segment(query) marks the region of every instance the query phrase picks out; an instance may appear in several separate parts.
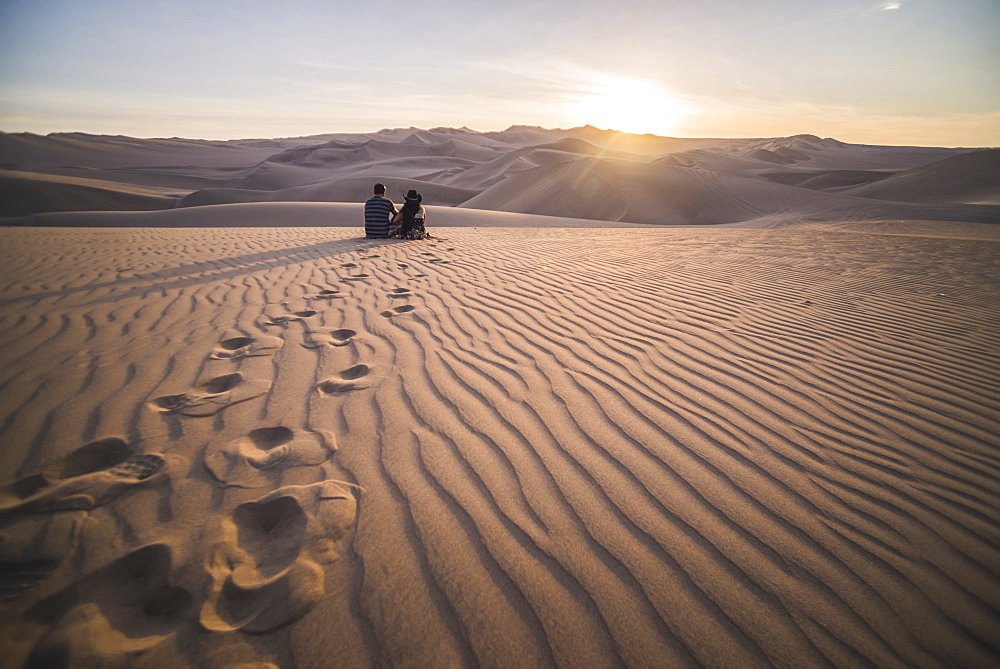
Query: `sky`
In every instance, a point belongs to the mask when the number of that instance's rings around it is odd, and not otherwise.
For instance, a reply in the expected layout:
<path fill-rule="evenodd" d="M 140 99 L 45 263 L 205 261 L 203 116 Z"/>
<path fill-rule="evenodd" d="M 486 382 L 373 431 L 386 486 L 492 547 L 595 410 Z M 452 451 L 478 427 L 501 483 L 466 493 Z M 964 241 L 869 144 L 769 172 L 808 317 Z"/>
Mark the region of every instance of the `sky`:
<path fill-rule="evenodd" d="M 517 125 L 567 128 L 585 125 L 679 137 L 771 137 L 807 133 L 856 143 L 979 147 L 1000 145 L 1000 0 L 528 0 L 459 0 L 343 2 L 339 0 L 177 0 L 0 0 L 0 131 L 65 132 L 215 139 L 292 137 L 316 134 L 366 132 L 398 127 L 466 127 L 487 132 Z"/>

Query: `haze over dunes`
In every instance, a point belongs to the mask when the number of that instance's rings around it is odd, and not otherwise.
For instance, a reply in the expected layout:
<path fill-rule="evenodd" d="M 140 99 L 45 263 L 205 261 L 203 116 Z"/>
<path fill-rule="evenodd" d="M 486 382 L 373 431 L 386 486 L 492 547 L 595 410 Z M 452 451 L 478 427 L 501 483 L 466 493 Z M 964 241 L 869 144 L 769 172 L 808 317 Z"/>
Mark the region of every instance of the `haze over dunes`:
<path fill-rule="evenodd" d="M 633 223 L 683 225 L 794 221 L 905 219 L 998 221 L 997 208 L 980 206 L 1000 201 L 1000 150 L 852 145 L 808 135 L 768 139 L 677 139 L 602 131 L 589 127 L 566 130 L 514 127 L 502 132 L 481 133 L 465 129 L 399 129 L 364 135 L 331 135 L 294 139 L 211 142 L 196 140 L 147 140 L 102 136 L 5 134 L 0 139 L 4 199 L 0 213 L 12 217 L 44 212 L 96 209 L 154 209 L 184 207 L 257 202 L 363 202 L 375 181 L 384 182 L 397 200 L 410 188 L 418 189 L 430 205 Z"/>
<path fill-rule="evenodd" d="M 263 667 L 506 666 L 643 667 L 992 666 L 1000 657 L 1000 237 L 996 149 L 863 146 L 808 135 L 755 139 L 679 139 L 605 132 L 514 127 L 494 134 L 446 128 L 230 142 L 70 135 L 2 134 L 0 260 L 0 650 L 8 666 Z M 410 187 L 425 195 L 431 239 L 365 239 L 361 204 L 380 180 L 396 201 Z"/>

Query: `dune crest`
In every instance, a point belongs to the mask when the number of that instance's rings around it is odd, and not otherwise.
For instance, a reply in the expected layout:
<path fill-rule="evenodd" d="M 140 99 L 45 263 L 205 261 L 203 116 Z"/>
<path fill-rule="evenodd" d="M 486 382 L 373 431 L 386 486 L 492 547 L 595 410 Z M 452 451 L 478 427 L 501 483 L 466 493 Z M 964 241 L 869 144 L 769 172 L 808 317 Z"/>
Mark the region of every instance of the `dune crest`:
<path fill-rule="evenodd" d="M 0 215 L 22 224 L 51 224 L 34 214 L 63 211 L 164 209 L 275 202 L 364 202 L 376 181 L 387 185 L 389 196 L 399 201 L 407 190 L 420 190 L 427 205 L 633 223 L 669 225 L 714 225 L 744 223 L 765 217 L 812 221 L 907 219 L 1000 222 L 1000 183 L 995 166 L 997 150 L 859 145 L 810 135 L 757 139 L 687 139 L 632 135 L 587 127 L 553 130 L 520 126 L 486 134 L 464 128 L 392 129 L 369 134 L 220 142 L 61 135 L 0 134 L 0 149 L 10 160 L 0 179 L 21 196 L 9 198 Z M 66 224 L 84 224 L 71 217 Z"/>

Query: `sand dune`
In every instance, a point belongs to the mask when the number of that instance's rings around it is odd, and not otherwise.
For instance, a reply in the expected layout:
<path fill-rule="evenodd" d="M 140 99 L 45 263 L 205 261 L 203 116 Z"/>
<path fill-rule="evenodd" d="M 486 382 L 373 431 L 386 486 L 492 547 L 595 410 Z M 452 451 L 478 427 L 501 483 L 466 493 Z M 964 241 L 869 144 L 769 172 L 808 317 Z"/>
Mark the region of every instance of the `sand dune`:
<path fill-rule="evenodd" d="M 153 212 L 66 212 L 38 214 L 26 217 L 5 219 L 8 226 L 55 227 L 171 228 L 268 227 L 345 227 L 363 234 L 363 205 L 356 203 L 257 202 L 223 204 L 207 207 L 189 207 Z M 536 215 L 529 215 L 448 207 L 426 206 L 429 227 L 516 227 L 613 228 L 646 227 L 637 223 Z"/>
<path fill-rule="evenodd" d="M 498 150 L 479 146 L 458 140 L 450 139 L 432 143 L 426 140 L 415 143 L 405 141 L 393 142 L 375 139 L 371 139 L 356 143 L 335 140 L 318 146 L 292 149 L 268 157 L 268 162 L 286 162 L 327 167 L 351 163 L 368 162 L 389 159 L 420 157 L 453 157 L 459 159 L 478 161 L 491 159 L 497 155 Z"/>
<path fill-rule="evenodd" d="M 146 188 L 107 181 L 74 177 L 65 177 L 7 170 L 0 170 L 0 190 L 3 194 L 0 204 L 0 216 L 15 217 L 45 212 L 101 210 L 152 210 L 173 208 L 178 199 L 166 195 L 162 189 Z"/>
<path fill-rule="evenodd" d="M 833 223 L 778 229 L 611 229 L 515 227 L 544 217 L 438 207 L 431 215 L 507 221 L 507 227 L 446 228 L 438 243 L 359 239 L 359 228 L 251 227 L 215 229 L 0 227 L 0 457 L 0 596 L 0 647 L 9 666 L 863 666 L 991 666 L 999 654 L 1000 355 L 998 226 L 900 221 Z M 138 213 L 48 214 L 35 221 L 106 216 L 134 222 L 216 216 L 357 214 L 358 205 L 261 203 Z"/>
<path fill-rule="evenodd" d="M 310 185 L 275 190 L 231 189 L 203 189 L 192 193 L 178 200 L 176 206 L 180 207 L 201 206 L 245 202 L 339 202 L 362 203 L 371 196 L 373 177 L 355 177 L 339 179 Z M 423 202 L 428 204 L 453 206 L 466 201 L 474 195 L 475 191 L 451 187 L 420 180 L 393 177 L 380 179 L 391 193 L 403 194 L 412 189 L 416 189 L 423 195 Z"/>
<path fill-rule="evenodd" d="M 1000 204 L 1000 148 L 958 155 L 900 173 L 874 183 L 860 185 L 841 192 L 861 197 L 912 202 L 954 202 L 988 204 Z"/>
<path fill-rule="evenodd" d="M 625 152 L 653 158 L 661 157 L 667 154 L 689 150 L 738 146 L 758 140 L 699 138 L 683 138 L 663 137 L 650 134 L 639 135 L 610 130 L 602 130 L 589 126 L 564 130 L 545 130 L 538 128 L 520 128 L 516 126 L 500 133 L 484 133 L 492 137 L 500 137 L 507 141 L 512 137 L 521 137 L 520 133 L 527 132 L 523 137 L 534 139 L 527 142 L 511 142 L 526 145 L 551 142 L 553 137 L 560 139 L 565 138 L 580 139 L 605 149 Z"/>
<path fill-rule="evenodd" d="M 460 205 L 465 208 L 586 218 L 617 221 L 622 220 L 628 209 L 616 174 L 612 168 L 602 161 L 586 158 L 576 158 L 528 169 L 501 181 Z"/>
<path fill-rule="evenodd" d="M 20 167 L 54 165 L 103 168 L 166 166 L 228 167 L 253 165 L 287 146 L 316 143 L 324 140 L 313 138 L 290 140 L 241 140 L 229 142 L 181 139 L 142 139 L 120 136 L 105 136 L 80 133 L 55 133 L 44 137 L 28 133 L 0 133 L 0 153 L 3 157 L 2 167 Z"/>
<path fill-rule="evenodd" d="M 466 128 L 394 129 L 369 134 L 223 142 L 184 140 L 139 140 L 125 137 L 1 135 L 0 148 L 7 148 L 13 168 L 23 171 L 162 188 L 183 207 L 258 202 L 360 202 L 367 198 L 374 182 L 386 183 L 397 202 L 410 188 L 420 190 L 431 204 L 533 214 L 672 225 L 728 225 L 770 217 L 790 221 L 882 220 L 887 218 L 999 222 L 991 153 L 966 149 L 856 145 L 809 135 L 762 139 L 684 139 L 632 135 L 587 127 L 562 130 L 517 126 L 501 132 L 481 133 Z M 68 197 L 60 191 L 50 196 L 37 192 L 45 176 L 32 181 L 33 195 L 49 209 L 115 209 L 125 205 L 105 197 Z M 10 203 L 17 193 L 8 193 L 6 215 L 30 213 Z M 126 206 L 137 208 L 143 203 L 135 199 Z M 164 203 L 150 200 L 150 209 Z"/>
<path fill-rule="evenodd" d="M 694 140 L 518 126 L 492 134 L 448 127 L 226 142 L 61 135 L 0 135 L 3 163 L 0 239 L 0 647 L 5 666 L 254 667 L 478 666 L 987 667 L 1000 657 L 1000 302 L 1000 220 L 994 150 L 860 146 L 817 137 Z M 431 240 L 365 240 L 362 203 L 377 180 L 397 202 L 410 187 L 425 194 Z M 57 211 L 175 204 L 158 211 Z"/>
<path fill-rule="evenodd" d="M 724 224 L 751 221 L 763 217 L 779 217 L 789 221 L 875 220 L 889 218 L 1000 222 L 1000 208 L 961 205 L 935 206 L 884 202 L 788 186 L 706 170 L 606 159 L 597 160 L 586 158 L 537 168 L 509 177 L 460 205 L 469 208 L 669 225 Z"/>
<path fill-rule="evenodd" d="M 537 145 L 529 148 L 550 150 L 582 155 L 630 160 L 637 160 L 645 163 L 650 158 L 638 154 L 602 147 L 580 138 L 567 137 L 561 140 L 547 144 Z"/>
<path fill-rule="evenodd" d="M 732 141 L 725 145 L 673 152 L 658 160 L 670 165 L 699 168 L 737 176 L 752 177 L 796 173 L 813 176 L 828 171 L 905 170 L 917 167 L 972 151 L 968 149 L 929 147 L 908 147 L 847 144 L 833 139 L 822 139 L 809 135 L 798 135 L 792 137 L 761 140 Z M 788 172 L 787 166 L 795 167 L 795 172 Z"/>
<path fill-rule="evenodd" d="M 788 172 L 764 172 L 760 176 L 767 181 L 816 190 L 833 190 L 870 183 L 892 176 L 895 172 L 888 170 L 799 170 Z"/>

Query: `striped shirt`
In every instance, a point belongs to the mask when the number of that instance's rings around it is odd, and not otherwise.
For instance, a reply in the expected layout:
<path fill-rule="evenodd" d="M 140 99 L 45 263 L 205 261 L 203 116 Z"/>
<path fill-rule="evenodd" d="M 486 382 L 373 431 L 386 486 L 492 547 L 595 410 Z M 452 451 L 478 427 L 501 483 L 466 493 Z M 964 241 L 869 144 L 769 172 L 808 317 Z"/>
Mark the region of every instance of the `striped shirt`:
<path fill-rule="evenodd" d="M 389 233 L 390 217 L 395 211 L 395 207 L 391 201 L 384 197 L 376 195 L 365 202 L 365 228 L 366 236 L 373 237 L 387 237 Z"/>

